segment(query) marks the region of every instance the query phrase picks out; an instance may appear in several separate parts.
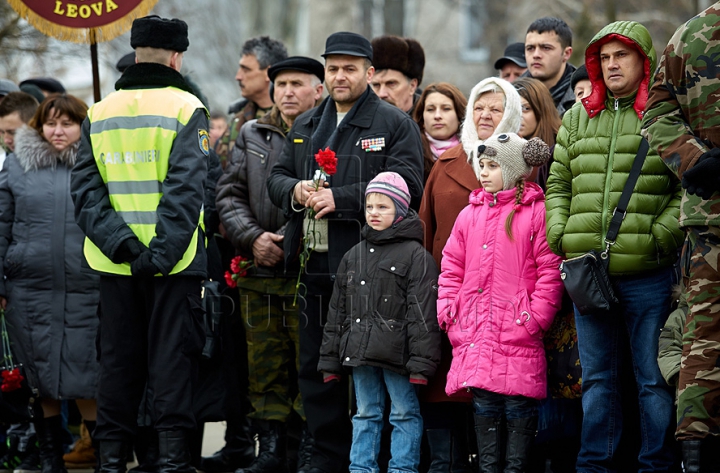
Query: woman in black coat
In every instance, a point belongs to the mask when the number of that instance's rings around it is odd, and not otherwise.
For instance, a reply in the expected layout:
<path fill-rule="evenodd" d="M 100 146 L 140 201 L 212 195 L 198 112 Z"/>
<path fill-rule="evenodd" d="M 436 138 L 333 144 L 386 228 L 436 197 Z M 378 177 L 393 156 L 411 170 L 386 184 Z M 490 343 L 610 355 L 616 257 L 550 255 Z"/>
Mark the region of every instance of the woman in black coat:
<path fill-rule="evenodd" d="M 83 234 L 74 219 L 74 207 L 70 194 L 70 171 L 75 163 L 80 135 L 80 126 L 87 114 L 87 106 L 80 100 L 68 94 L 49 98 L 42 103 L 28 126 L 17 130 L 14 153 L 9 155 L 0 174 L 0 306 L 4 308 L 12 349 L 16 358 L 24 364 L 29 384 L 38 390 L 41 398 L 42 415 L 38 412 L 35 423 L 40 447 L 43 473 L 64 473 L 60 399 L 75 399 L 89 431 L 94 428 L 98 366 L 94 341 L 98 328 L 99 277 L 83 264 Z"/>

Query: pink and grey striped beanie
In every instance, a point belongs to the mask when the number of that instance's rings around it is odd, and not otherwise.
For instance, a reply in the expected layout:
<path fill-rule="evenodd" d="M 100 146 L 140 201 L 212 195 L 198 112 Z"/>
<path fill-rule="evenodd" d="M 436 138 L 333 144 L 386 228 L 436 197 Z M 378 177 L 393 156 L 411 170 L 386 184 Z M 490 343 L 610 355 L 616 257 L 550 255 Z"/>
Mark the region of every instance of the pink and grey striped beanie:
<path fill-rule="evenodd" d="M 396 217 L 393 223 L 397 223 L 407 216 L 410 202 L 410 196 L 407 184 L 401 176 L 395 172 L 381 172 L 373 179 L 368 184 L 365 194 L 366 196 L 370 193 L 379 193 L 387 196 L 394 202 L 396 209 Z"/>

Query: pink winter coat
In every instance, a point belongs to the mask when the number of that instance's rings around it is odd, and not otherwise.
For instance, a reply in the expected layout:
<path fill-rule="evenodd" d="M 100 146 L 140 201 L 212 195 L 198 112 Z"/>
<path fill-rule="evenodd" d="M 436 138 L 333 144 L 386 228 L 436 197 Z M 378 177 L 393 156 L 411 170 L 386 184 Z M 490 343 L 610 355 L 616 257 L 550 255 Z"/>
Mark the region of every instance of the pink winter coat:
<path fill-rule="evenodd" d="M 448 395 L 473 387 L 507 395 L 519 395 L 540 399 L 546 397 L 546 362 L 542 338 L 560 307 L 563 289 L 559 271 L 560 257 L 551 252 L 546 241 L 544 195 L 539 186 L 533 183 L 526 183 L 521 205 L 515 206 L 516 189 L 501 191 L 494 196 L 480 188 L 472 192 L 469 199 L 470 204 L 458 216 L 449 239 L 443 251 L 438 302 L 438 319 L 440 327 L 447 332 L 453 348 L 453 359 L 447 378 L 446 391 Z M 508 236 L 505 229 L 506 219 L 513 207 L 517 207 L 512 224 L 513 241 Z"/>

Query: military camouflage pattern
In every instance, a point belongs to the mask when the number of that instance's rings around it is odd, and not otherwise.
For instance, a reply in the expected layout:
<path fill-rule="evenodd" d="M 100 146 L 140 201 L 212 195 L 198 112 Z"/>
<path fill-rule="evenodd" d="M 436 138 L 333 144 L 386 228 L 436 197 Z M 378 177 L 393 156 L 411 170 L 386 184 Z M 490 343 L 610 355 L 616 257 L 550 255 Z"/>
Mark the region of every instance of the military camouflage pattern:
<path fill-rule="evenodd" d="M 720 147 L 720 114 L 716 105 L 720 99 L 720 1 L 687 22 L 678 29 L 670 40 L 662 56 L 649 97 L 643 122 L 643 133 L 670 169 L 680 178 L 685 171 L 693 166 L 699 157 L 711 147 Z M 681 203 L 680 226 L 703 225 L 720 225 L 720 193 L 715 194 L 711 200 L 704 200 L 698 196 L 684 193 Z"/>
<path fill-rule="evenodd" d="M 305 420 L 304 413 L 297 383 L 297 374 L 299 355 L 299 315 L 298 307 L 292 307 L 295 280 L 283 278 L 246 278 L 240 282 L 240 309 L 245 325 L 248 354 L 249 388 L 249 398 L 254 410 L 248 416 L 254 419 L 263 420 L 286 421 L 293 409 Z"/>
<path fill-rule="evenodd" d="M 254 102 L 248 101 L 244 108 L 236 114 L 223 135 L 218 140 L 215 146 L 215 151 L 219 158 L 224 170 L 229 161 L 230 153 L 235 144 L 241 128 L 245 123 L 251 120 L 262 117 L 265 113 L 259 113 L 260 110 Z"/>
<path fill-rule="evenodd" d="M 683 252 L 684 258 L 689 252 L 689 262 L 683 276 L 686 284 L 689 310 L 683 335 L 683 345 L 678 387 L 678 424 L 676 436 L 680 440 L 688 440 L 704 436 L 708 433 L 720 435 L 720 367 L 719 363 L 720 347 L 720 227 L 695 226 L 688 229 L 688 235 Z"/>

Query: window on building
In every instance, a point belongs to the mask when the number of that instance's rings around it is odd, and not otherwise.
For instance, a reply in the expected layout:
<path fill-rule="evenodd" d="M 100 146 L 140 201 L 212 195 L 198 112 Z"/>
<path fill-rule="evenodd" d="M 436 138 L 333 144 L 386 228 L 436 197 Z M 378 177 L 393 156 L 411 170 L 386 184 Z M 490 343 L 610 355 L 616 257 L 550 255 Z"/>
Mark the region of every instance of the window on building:
<path fill-rule="evenodd" d="M 460 55 L 462 60 L 466 62 L 484 62 L 488 60 L 489 54 L 489 49 L 485 43 L 484 38 L 487 23 L 490 19 L 487 18 L 486 0 L 461 0 L 459 12 L 460 18 L 460 26 L 459 30 L 460 38 Z"/>

